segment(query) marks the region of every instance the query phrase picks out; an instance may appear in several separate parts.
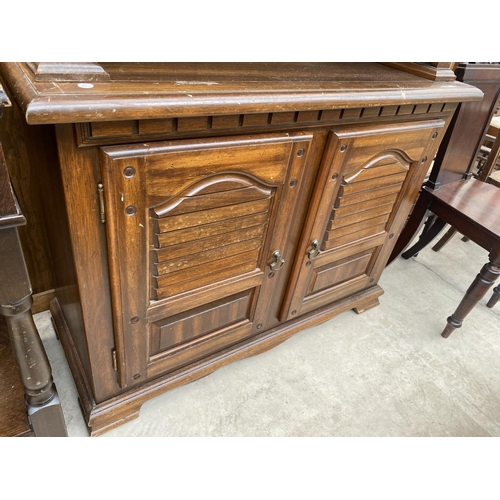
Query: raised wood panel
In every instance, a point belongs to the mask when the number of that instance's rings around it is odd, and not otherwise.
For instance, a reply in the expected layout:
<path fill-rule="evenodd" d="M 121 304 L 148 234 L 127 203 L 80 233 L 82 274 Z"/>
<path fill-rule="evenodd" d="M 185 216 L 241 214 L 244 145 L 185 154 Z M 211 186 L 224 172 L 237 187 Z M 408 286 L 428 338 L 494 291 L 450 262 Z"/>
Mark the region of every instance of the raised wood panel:
<path fill-rule="evenodd" d="M 209 334 L 213 338 L 213 334 L 222 329 L 245 320 L 249 322 L 250 306 L 253 292 L 248 290 L 236 295 L 222 299 L 202 308 L 194 309 L 156 322 L 151 325 L 151 344 L 150 357 L 171 349 L 183 343 L 183 348 L 192 346 L 193 340 L 198 342 Z"/>
<path fill-rule="evenodd" d="M 387 237 L 386 233 L 380 233 L 368 238 L 364 238 L 358 241 L 330 249 L 328 252 L 320 252 L 319 256 L 315 259 L 314 269 L 319 268 L 329 263 L 338 261 L 351 256 L 383 245 Z"/>
<path fill-rule="evenodd" d="M 290 312 L 292 317 L 303 314 L 305 310 L 312 311 L 329 303 L 334 303 L 364 289 L 367 289 L 374 282 L 370 276 L 363 273 L 360 275 L 346 281 L 342 281 L 337 285 L 331 286 L 317 292 L 307 295 L 304 299 L 301 309 L 294 309 Z"/>
<path fill-rule="evenodd" d="M 332 287 L 362 275 L 367 275 L 368 265 L 372 256 L 372 252 L 369 251 L 354 255 L 321 267 L 315 270 L 311 281 L 311 285 L 308 294 L 320 291 L 326 288 Z"/>
<path fill-rule="evenodd" d="M 246 321 L 242 321 L 217 331 L 213 336 L 215 338 L 207 338 L 202 342 L 196 342 L 179 349 L 152 357 L 148 362 L 147 377 L 150 379 L 169 373 L 194 363 L 235 344 L 251 336 L 254 331 L 253 323 Z"/>

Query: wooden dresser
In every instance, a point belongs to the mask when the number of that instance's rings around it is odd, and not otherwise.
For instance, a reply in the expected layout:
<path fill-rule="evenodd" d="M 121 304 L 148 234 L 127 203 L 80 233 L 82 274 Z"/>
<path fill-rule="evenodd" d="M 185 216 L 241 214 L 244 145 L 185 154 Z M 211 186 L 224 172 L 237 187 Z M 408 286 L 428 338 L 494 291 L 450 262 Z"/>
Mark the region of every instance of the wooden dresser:
<path fill-rule="evenodd" d="M 12 120 L 22 132 L 10 147 L 32 149 L 43 133 L 43 146 L 37 149 L 37 166 L 30 171 L 44 193 L 43 211 L 51 231 L 51 254 L 56 294 L 50 308 L 78 388 L 83 412 L 94 436 L 138 416 L 142 404 L 155 395 L 204 376 L 231 361 L 267 350 L 301 329 L 319 323 L 349 309 L 361 312 L 376 305 L 383 291 L 377 283 L 458 103 L 483 98 L 480 90 L 445 78 L 430 79 L 385 64 L 367 63 L 194 64 L 96 63 L 1 63 L 0 74 L 15 101 Z"/>

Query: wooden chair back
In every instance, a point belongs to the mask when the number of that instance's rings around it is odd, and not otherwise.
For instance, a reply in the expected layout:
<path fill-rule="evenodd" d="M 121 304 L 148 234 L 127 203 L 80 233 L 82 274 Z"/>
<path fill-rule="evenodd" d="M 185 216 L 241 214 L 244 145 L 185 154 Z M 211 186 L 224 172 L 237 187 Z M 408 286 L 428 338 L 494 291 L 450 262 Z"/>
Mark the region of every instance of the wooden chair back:
<path fill-rule="evenodd" d="M 484 64 L 462 63 L 456 70 L 457 80 L 477 87 L 485 94 L 482 101 L 469 102 L 461 104 L 458 108 L 439 149 L 428 181 L 427 186 L 433 189 L 466 177 L 471 171 L 488 130 L 489 125 L 495 112 L 500 95 L 500 63 Z"/>

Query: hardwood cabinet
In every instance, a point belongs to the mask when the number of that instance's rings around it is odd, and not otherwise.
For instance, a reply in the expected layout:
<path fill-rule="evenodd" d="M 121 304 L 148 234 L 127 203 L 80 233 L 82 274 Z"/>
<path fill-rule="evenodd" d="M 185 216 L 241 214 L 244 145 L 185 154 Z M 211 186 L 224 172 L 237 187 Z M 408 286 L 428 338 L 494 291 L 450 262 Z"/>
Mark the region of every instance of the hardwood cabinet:
<path fill-rule="evenodd" d="M 143 402 L 159 393 L 201 377 L 234 360 L 267 350 L 305 327 L 317 324 L 351 308 L 358 313 L 376 305 L 383 291 L 377 283 L 458 103 L 483 97 L 478 89 L 444 79 L 430 80 L 379 64 L 231 64 L 223 65 L 115 64 L 89 65 L 72 75 L 70 70 L 56 77 L 56 66 L 4 62 L 0 69 L 28 123 L 42 125 L 49 153 L 40 155 L 36 173 L 48 195 L 43 208 L 51 225 L 53 270 L 57 297 L 50 307 L 78 388 L 85 417 L 94 436 L 137 416 Z M 52 162 L 54 151 L 58 154 L 58 166 Z"/>

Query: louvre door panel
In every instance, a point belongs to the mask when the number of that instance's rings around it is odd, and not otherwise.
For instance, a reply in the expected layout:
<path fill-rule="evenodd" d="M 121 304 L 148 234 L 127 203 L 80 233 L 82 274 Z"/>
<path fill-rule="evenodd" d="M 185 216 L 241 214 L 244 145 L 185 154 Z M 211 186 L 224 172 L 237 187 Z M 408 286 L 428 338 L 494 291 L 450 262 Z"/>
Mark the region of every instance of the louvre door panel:
<path fill-rule="evenodd" d="M 257 333 L 264 326 L 266 306 L 275 281 L 268 278 L 274 250 L 279 249 L 283 256 L 287 251 L 287 232 L 292 220 L 287 216 L 296 204 L 311 136 L 298 133 L 294 136 L 277 134 L 226 139 L 169 142 L 138 146 L 102 148 L 103 156 L 111 276 L 120 384 L 124 387 L 158 376 L 187 365 Z"/>
<path fill-rule="evenodd" d="M 345 128 L 332 131 L 326 148 L 298 254 L 282 309 L 280 319 L 287 320 L 376 284 L 393 246 L 411 208 L 411 201 L 418 191 L 435 153 L 439 141 L 431 140 L 437 138 L 444 123 L 441 119 L 407 124 L 384 125 Z"/>

